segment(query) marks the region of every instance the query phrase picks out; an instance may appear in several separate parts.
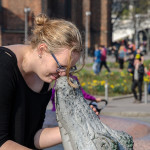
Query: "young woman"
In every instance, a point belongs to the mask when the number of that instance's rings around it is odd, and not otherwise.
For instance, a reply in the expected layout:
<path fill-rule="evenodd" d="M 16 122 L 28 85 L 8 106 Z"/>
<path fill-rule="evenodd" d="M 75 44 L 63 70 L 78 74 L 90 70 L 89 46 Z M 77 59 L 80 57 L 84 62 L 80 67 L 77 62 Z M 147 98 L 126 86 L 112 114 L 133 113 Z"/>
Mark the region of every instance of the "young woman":
<path fill-rule="evenodd" d="M 61 139 L 60 132 L 58 127 L 41 129 L 44 120 L 46 107 L 49 101 L 51 96 L 50 83 L 60 77 L 65 75 L 69 76 L 69 73 L 76 70 L 75 64 L 79 59 L 83 52 L 82 47 L 82 40 L 79 32 L 75 25 L 70 22 L 63 20 L 50 20 L 45 14 L 39 14 L 35 19 L 35 23 L 34 27 L 32 31 L 32 35 L 27 45 L 13 45 L 0 47 L 0 116 L 0 150 L 19 150 L 40 149 L 52 146 L 61 143 Z"/>

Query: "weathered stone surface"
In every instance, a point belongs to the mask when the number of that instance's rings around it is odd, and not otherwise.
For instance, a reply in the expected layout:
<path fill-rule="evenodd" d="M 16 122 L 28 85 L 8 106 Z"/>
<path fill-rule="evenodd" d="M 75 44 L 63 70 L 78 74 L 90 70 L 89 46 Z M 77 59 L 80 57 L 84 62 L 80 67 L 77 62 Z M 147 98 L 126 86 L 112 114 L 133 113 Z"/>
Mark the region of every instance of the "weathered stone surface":
<path fill-rule="evenodd" d="M 124 132 L 120 131 L 116 131 L 111 129 L 101 122 L 99 118 L 93 111 L 89 106 L 85 99 L 84 100 L 83 96 L 79 86 L 79 88 L 74 88 L 69 85 L 67 81 L 67 77 L 62 77 L 57 80 L 55 97 L 56 109 L 57 120 L 59 125 L 62 137 L 64 149 L 67 150 L 121 150 L 132 150 L 133 148 L 133 141 L 131 136 Z M 78 84 L 77 81 L 72 79 L 73 84 Z"/>

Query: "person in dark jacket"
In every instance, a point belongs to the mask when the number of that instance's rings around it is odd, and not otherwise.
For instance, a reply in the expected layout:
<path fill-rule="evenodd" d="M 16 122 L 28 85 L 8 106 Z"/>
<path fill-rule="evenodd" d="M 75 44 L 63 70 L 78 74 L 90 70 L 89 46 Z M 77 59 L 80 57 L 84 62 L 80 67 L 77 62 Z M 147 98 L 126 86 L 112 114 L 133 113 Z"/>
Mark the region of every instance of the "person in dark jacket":
<path fill-rule="evenodd" d="M 134 67 L 134 57 L 135 59 L 134 54 L 131 48 L 128 48 L 127 55 L 128 58 L 125 60 L 128 62 L 128 66 L 127 71 L 130 72 L 131 72 Z"/>
<path fill-rule="evenodd" d="M 134 95 L 135 101 L 134 99 L 134 103 L 141 103 L 142 101 L 142 88 L 143 82 L 144 70 L 144 66 L 142 62 L 141 63 L 141 59 L 140 55 L 138 55 L 135 57 L 134 66 L 131 73 L 133 74 L 132 85 L 132 91 Z M 140 96 L 137 96 L 136 87 L 138 87 L 139 95 Z"/>

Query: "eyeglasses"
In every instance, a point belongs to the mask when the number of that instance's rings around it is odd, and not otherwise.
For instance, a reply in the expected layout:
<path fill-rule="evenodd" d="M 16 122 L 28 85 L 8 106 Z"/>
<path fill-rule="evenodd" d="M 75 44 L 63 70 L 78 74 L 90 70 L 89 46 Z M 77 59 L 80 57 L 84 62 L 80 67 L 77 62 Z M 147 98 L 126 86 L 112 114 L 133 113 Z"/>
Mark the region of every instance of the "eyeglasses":
<path fill-rule="evenodd" d="M 66 72 L 67 68 L 68 67 L 61 66 L 54 54 L 51 52 L 52 57 L 54 58 L 58 66 L 58 68 L 57 68 L 56 72 Z M 78 67 L 74 66 L 72 68 L 71 66 L 69 73 L 71 73 L 77 70 L 77 68 Z"/>

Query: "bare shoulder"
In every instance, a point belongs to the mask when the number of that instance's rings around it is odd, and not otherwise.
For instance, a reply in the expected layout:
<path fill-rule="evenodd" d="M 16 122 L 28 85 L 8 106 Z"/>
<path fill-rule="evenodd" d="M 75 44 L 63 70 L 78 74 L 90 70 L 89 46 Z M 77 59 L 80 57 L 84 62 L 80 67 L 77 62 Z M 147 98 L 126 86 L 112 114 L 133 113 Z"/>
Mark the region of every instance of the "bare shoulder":
<path fill-rule="evenodd" d="M 23 45 L 19 44 L 15 44 L 17 45 L 13 45 L 3 46 L 9 49 L 15 53 L 18 51 L 19 51 L 24 48 L 24 45 L 22 44 Z"/>
<path fill-rule="evenodd" d="M 20 62 L 21 61 L 25 51 L 26 45 L 20 44 L 15 44 L 17 45 L 13 45 L 3 46 L 11 50 L 16 56 L 18 62 Z"/>

